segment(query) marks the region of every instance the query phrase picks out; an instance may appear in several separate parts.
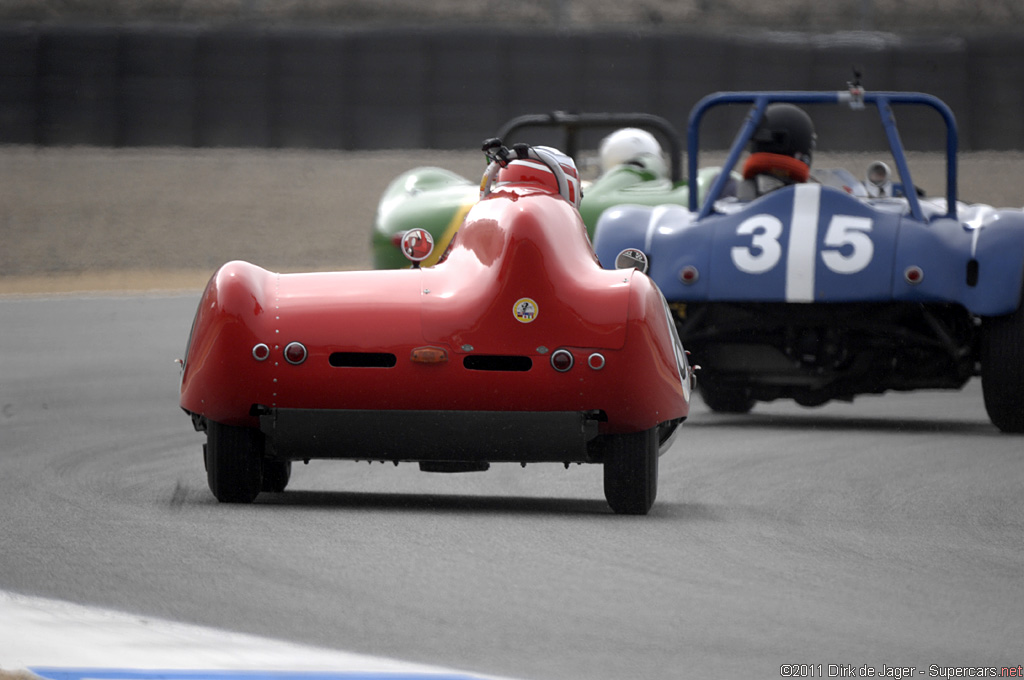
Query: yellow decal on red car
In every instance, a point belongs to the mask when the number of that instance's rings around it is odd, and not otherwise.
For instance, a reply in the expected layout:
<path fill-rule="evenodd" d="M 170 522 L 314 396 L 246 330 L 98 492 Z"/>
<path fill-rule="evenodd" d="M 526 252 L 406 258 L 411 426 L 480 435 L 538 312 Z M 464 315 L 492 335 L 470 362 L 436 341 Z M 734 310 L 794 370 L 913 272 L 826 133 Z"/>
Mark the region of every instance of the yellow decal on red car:
<path fill-rule="evenodd" d="M 517 300 L 513 307 L 513 313 L 516 319 L 523 323 L 529 323 L 533 321 L 537 318 L 539 311 L 538 305 L 533 299 L 524 297 Z"/>

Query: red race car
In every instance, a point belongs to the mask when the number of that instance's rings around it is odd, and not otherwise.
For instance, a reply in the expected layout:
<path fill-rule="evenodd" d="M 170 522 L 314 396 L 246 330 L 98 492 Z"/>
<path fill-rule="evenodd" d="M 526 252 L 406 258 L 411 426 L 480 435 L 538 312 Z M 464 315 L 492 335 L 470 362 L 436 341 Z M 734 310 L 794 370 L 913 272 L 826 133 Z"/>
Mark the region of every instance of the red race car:
<path fill-rule="evenodd" d="M 594 254 L 578 211 L 580 190 L 573 160 L 552 148 L 519 145 L 509 149 L 490 139 L 484 147 L 491 161 L 481 182 L 481 195 L 441 262 L 431 267 L 396 270 L 278 274 L 242 261 L 227 262 L 214 274 L 201 298 L 182 365 L 180 405 L 207 437 L 204 456 L 210 489 L 221 502 L 252 502 L 261 491 L 281 492 L 288 483 L 293 461 L 319 459 L 414 462 L 427 472 L 485 471 L 491 463 L 603 463 L 606 500 L 616 513 L 647 514 L 656 496 L 658 459 L 687 413 L 694 377 L 662 294 L 646 275 L 635 269 L 603 270 Z M 414 263 L 426 258 L 433 241 L 427 231 L 415 229 L 405 234 L 403 250 Z"/>

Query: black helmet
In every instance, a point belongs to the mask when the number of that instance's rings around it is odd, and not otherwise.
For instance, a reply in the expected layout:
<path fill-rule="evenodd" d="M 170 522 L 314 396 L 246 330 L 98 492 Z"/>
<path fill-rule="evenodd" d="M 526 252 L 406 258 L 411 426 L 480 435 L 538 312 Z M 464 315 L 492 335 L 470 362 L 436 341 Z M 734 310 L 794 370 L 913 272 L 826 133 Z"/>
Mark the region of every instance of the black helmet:
<path fill-rule="evenodd" d="M 793 157 L 810 166 L 816 137 L 811 119 L 805 111 L 792 104 L 778 103 L 767 106 L 760 122 L 751 139 L 751 152 L 763 152 L 779 154 Z"/>

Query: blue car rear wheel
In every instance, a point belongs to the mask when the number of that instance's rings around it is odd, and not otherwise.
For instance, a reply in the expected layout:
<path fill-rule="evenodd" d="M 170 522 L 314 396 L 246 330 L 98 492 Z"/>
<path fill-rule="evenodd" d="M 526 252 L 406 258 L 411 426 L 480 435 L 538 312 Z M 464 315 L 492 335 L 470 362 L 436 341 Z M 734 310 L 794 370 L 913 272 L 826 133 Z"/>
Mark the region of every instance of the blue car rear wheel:
<path fill-rule="evenodd" d="M 985 407 L 990 419 L 1001 431 L 1009 433 L 1024 433 L 1024 299 L 1016 311 L 1008 315 L 997 317 L 988 317 L 983 320 L 981 342 L 981 375 Z"/>
<path fill-rule="evenodd" d="M 717 385 L 702 381 L 698 385 L 698 390 L 705 404 L 714 412 L 723 413 L 744 414 L 750 412 L 755 404 L 755 400 L 751 397 L 748 388 Z"/>

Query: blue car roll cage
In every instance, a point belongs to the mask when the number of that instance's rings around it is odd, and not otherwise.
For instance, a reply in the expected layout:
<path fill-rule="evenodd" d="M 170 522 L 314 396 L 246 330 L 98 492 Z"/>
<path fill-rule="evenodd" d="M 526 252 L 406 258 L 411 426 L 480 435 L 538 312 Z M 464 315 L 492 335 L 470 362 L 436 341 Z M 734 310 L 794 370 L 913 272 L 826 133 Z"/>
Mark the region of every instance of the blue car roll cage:
<path fill-rule="evenodd" d="M 688 153 L 688 177 L 696 177 L 698 173 L 698 154 L 701 122 L 706 112 L 714 107 L 731 104 L 752 104 L 752 108 L 733 142 L 722 172 L 715 180 L 702 205 L 698 206 L 698 192 L 689 192 L 689 210 L 695 213 L 699 210 L 698 219 L 702 219 L 712 214 L 714 203 L 721 197 L 732 171 L 755 131 L 768 104 L 778 102 L 797 104 L 848 104 L 852 110 L 864 109 L 866 105 L 876 105 L 890 146 L 891 152 L 904 185 L 910 187 L 914 186 L 892 109 L 892 104 L 910 104 L 931 107 L 941 115 L 946 125 L 947 185 L 947 218 L 956 219 L 957 158 L 958 139 L 955 118 L 949 107 L 937 97 L 922 93 L 886 92 L 866 92 L 857 86 L 845 91 L 815 92 L 721 92 L 706 96 L 693 108 L 689 117 L 687 137 Z M 906 191 L 906 196 L 912 216 L 922 222 L 926 222 L 916 191 Z"/>

